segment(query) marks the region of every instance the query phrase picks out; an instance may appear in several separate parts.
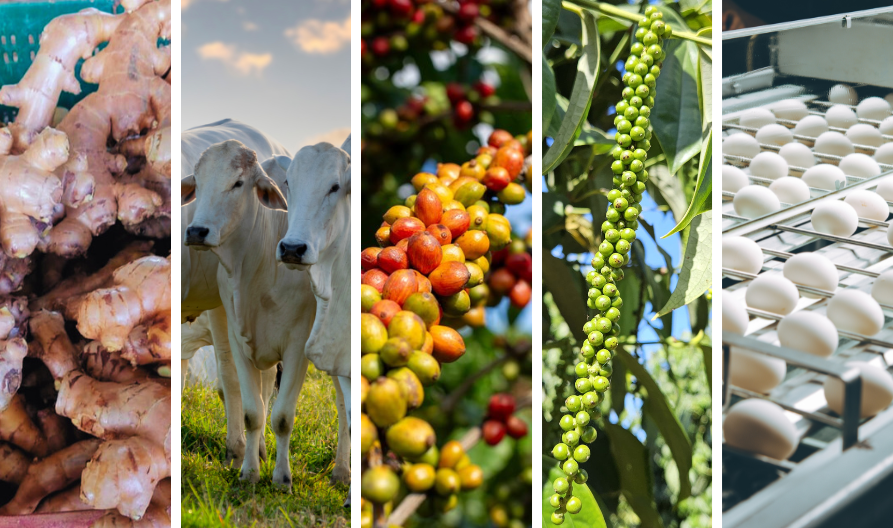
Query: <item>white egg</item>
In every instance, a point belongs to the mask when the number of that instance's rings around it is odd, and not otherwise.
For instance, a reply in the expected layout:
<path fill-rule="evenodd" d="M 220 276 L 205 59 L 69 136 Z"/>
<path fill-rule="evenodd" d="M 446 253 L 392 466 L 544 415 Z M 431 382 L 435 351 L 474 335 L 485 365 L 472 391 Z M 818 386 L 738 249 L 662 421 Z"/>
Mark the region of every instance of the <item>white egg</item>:
<path fill-rule="evenodd" d="M 774 104 L 770 108 L 778 119 L 782 119 L 798 121 L 803 118 L 809 115 L 806 105 L 803 101 L 794 99 L 787 99 Z"/>
<path fill-rule="evenodd" d="M 745 295 L 746 304 L 750 308 L 781 315 L 786 315 L 792 312 L 796 306 L 799 299 L 799 291 L 793 282 L 779 274 L 761 274 L 748 285 Z"/>
<path fill-rule="evenodd" d="M 810 199 L 810 192 L 807 184 L 800 179 L 794 177 L 786 176 L 776 180 L 770 184 L 769 189 L 775 193 L 781 203 L 794 204 L 806 201 Z"/>
<path fill-rule="evenodd" d="M 889 269 L 889 270 L 882 272 L 875 280 L 872 286 L 871 294 L 873 298 L 881 304 L 889 305 L 893 305 L 893 269 Z M 725 310 L 725 304 L 723 306 Z"/>
<path fill-rule="evenodd" d="M 781 209 L 780 203 L 776 195 L 766 187 L 758 185 L 748 185 L 737 192 L 733 200 L 733 207 L 737 215 L 750 219 L 761 217 Z"/>
<path fill-rule="evenodd" d="M 737 387 L 764 394 L 769 392 L 783 381 L 786 373 L 786 361 L 762 354 L 732 347 L 729 364 L 730 383 Z"/>
<path fill-rule="evenodd" d="M 846 137 L 852 141 L 855 145 L 871 146 L 878 147 L 884 143 L 882 135 L 878 128 L 864 123 L 860 123 L 850 127 L 846 133 Z"/>
<path fill-rule="evenodd" d="M 891 104 L 885 100 L 878 97 L 870 97 L 863 100 L 857 105 L 856 112 L 859 118 L 873 120 L 882 120 L 891 115 Z"/>
<path fill-rule="evenodd" d="M 834 264 L 826 257 L 818 253 L 807 252 L 797 254 L 787 260 L 783 267 L 783 275 L 796 284 L 807 286 L 827 291 L 834 292 L 837 288 L 839 280 L 839 274 Z M 816 298 L 816 296 L 802 292 L 803 297 Z"/>
<path fill-rule="evenodd" d="M 788 165 L 784 158 L 775 152 L 767 151 L 760 153 L 753 158 L 749 166 L 751 175 L 772 180 L 780 178 L 788 175 Z"/>
<path fill-rule="evenodd" d="M 848 204 L 838 200 L 829 200 L 820 203 L 815 207 L 811 215 L 811 221 L 814 230 L 820 233 L 830 234 L 841 237 L 849 237 L 854 234 L 858 226 L 858 216 L 854 208 Z"/>
<path fill-rule="evenodd" d="M 840 162 L 839 167 L 844 173 L 851 176 L 855 176 L 863 178 L 867 178 L 875 176 L 882 172 L 876 160 L 866 154 L 858 153 L 847 154 Z"/>
<path fill-rule="evenodd" d="M 826 316 L 812 311 L 799 311 L 786 316 L 779 322 L 777 330 L 780 344 L 784 347 L 805 352 L 821 357 L 828 357 L 837 349 L 839 337 L 837 329 Z"/>
<path fill-rule="evenodd" d="M 882 309 L 877 302 L 867 293 L 852 289 L 844 289 L 837 292 L 828 303 L 827 310 L 828 318 L 832 321 L 838 330 L 847 331 L 868 336 L 872 336 L 880 332 L 884 324 L 884 317 Z"/>
<path fill-rule="evenodd" d="M 829 125 L 824 117 L 816 115 L 808 115 L 799 121 L 793 130 L 793 134 L 816 138 L 821 134 L 829 130 Z"/>
<path fill-rule="evenodd" d="M 856 105 L 858 101 L 858 97 L 855 90 L 850 86 L 842 84 L 837 84 L 832 87 L 829 92 L 829 102 L 837 104 Z"/>
<path fill-rule="evenodd" d="M 722 167 L 722 191 L 733 192 L 733 193 L 750 184 L 749 178 L 745 172 L 737 167 L 724 164 Z"/>
<path fill-rule="evenodd" d="M 763 254 L 761 249 L 757 243 L 749 238 L 736 236 L 722 237 L 722 266 L 726 268 L 755 275 L 759 273 L 762 268 L 763 262 Z"/>
<path fill-rule="evenodd" d="M 866 190 L 856 190 L 848 194 L 844 201 L 855 209 L 859 218 L 866 218 L 881 221 L 886 221 L 889 215 L 890 211 L 889 207 L 884 199 L 878 194 L 874 192 Z"/>
<path fill-rule="evenodd" d="M 816 140 L 814 148 L 815 152 L 840 156 L 845 156 L 856 151 L 851 141 L 841 133 L 833 131 L 823 132 Z"/>
<path fill-rule="evenodd" d="M 742 113 L 739 119 L 739 124 L 742 126 L 754 128 L 759 128 L 768 124 L 776 124 L 776 117 L 771 111 L 765 108 L 753 108 L 747 110 Z"/>
<path fill-rule="evenodd" d="M 737 300 L 734 300 L 730 294 L 722 293 L 722 327 L 723 331 L 729 331 L 743 336 L 746 332 L 749 321 L 749 317 L 746 311 L 744 304 Z M 726 264 L 724 260 L 723 265 Z"/>
<path fill-rule="evenodd" d="M 893 176 L 887 176 L 878 180 L 877 186 L 875 192 L 880 196 L 887 201 L 893 201 Z"/>
<path fill-rule="evenodd" d="M 858 123 L 858 118 L 855 112 L 849 107 L 840 105 L 836 105 L 829 108 L 826 112 L 825 117 L 828 124 L 832 127 L 847 128 Z"/>
<path fill-rule="evenodd" d="M 879 132 L 884 135 L 893 135 L 893 115 L 884 119 L 880 124 L 878 128 Z"/>
<path fill-rule="evenodd" d="M 779 460 L 788 459 L 796 451 L 799 440 L 799 436 L 793 424 L 787 417 L 783 408 L 772 402 L 755 398 L 740 401 L 730 407 L 723 422 L 723 435 L 726 445 Z"/>
<path fill-rule="evenodd" d="M 781 147 L 778 154 L 785 159 L 789 166 L 808 168 L 815 165 L 815 158 L 810 148 L 801 143 L 795 142 L 791 142 Z"/>
<path fill-rule="evenodd" d="M 877 149 L 873 157 L 878 163 L 889 164 L 893 164 L 893 142 L 889 143 L 886 143 Z"/>
<path fill-rule="evenodd" d="M 886 95 L 884 98 L 885 102 L 886 100 L 893 108 L 893 92 L 890 92 L 892 93 Z"/>
<path fill-rule="evenodd" d="M 865 362 L 855 361 L 849 361 L 839 368 L 842 373 L 846 367 L 859 369 L 862 382 L 860 413 L 862 418 L 871 417 L 886 409 L 893 401 L 893 376 L 881 366 Z M 844 406 L 845 386 L 843 381 L 828 376 L 823 386 L 826 400 L 829 408 L 840 415 L 843 414 Z"/>
<path fill-rule="evenodd" d="M 790 129 L 782 125 L 776 124 L 768 124 L 760 128 L 756 133 L 756 138 L 759 143 L 764 144 L 768 144 L 781 146 L 793 141 L 793 135 Z"/>
<path fill-rule="evenodd" d="M 760 153 L 760 147 L 758 142 L 754 137 L 747 134 L 742 133 L 728 136 L 723 140 L 722 147 L 723 154 L 752 158 Z"/>
<path fill-rule="evenodd" d="M 846 182 L 846 177 L 843 171 L 839 167 L 829 164 L 820 164 L 808 169 L 800 178 L 810 187 L 835 191 L 839 187 L 835 184 L 839 184 L 842 188 Z"/>

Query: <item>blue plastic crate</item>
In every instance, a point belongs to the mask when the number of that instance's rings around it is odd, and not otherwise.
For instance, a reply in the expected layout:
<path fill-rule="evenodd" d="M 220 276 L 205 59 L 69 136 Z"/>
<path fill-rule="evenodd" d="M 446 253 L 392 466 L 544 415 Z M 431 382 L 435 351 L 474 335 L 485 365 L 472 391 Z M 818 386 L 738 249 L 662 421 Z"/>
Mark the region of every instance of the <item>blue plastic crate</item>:
<path fill-rule="evenodd" d="M 90 7 L 109 13 L 120 13 L 124 10 L 119 6 L 115 8 L 115 0 L 55 0 L 57 1 L 0 4 L 0 85 L 15 84 L 22 78 L 30 66 L 39 48 L 39 38 L 45 26 L 56 17 L 66 14 L 74 13 Z M 58 105 L 69 109 L 88 94 L 96 90 L 97 86 L 83 81 L 80 77 L 80 69 L 83 61 L 79 61 L 76 67 L 76 76 L 81 82 L 82 92 L 77 96 L 63 92 Z M 0 105 L 0 123 L 7 123 L 15 118 L 17 109 Z"/>

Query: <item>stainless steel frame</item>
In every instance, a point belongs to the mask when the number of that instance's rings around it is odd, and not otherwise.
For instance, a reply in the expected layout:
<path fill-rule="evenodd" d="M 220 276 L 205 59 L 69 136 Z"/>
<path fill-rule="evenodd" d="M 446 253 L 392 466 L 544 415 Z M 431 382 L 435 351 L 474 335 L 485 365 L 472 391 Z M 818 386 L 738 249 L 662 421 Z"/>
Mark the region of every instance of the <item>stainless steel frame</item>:
<path fill-rule="evenodd" d="M 722 336 L 723 364 L 723 414 L 739 399 L 756 398 L 771 400 L 790 413 L 801 436 L 799 449 L 790 460 L 778 461 L 724 445 L 722 457 L 740 467 L 755 468 L 777 476 L 736 498 L 739 502 L 723 512 L 722 525 L 727 528 L 838 527 L 842 512 L 864 511 L 864 499 L 878 493 L 877 486 L 893 484 L 893 406 L 869 419 L 860 419 L 861 381 L 856 370 L 842 366 L 849 360 L 878 361 L 893 373 L 893 306 L 882 305 L 885 317 L 884 329 L 872 337 L 841 330 L 837 351 L 827 359 L 775 345 L 778 315 L 749 309 L 751 323 L 746 336 L 724 332 Z M 878 87 L 893 88 L 893 69 L 879 73 L 860 70 L 860 60 L 850 61 L 853 76 L 826 68 L 827 57 L 803 53 L 803 44 L 813 40 L 816 26 L 831 24 L 825 36 L 837 46 L 834 52 L 846 55 L 854 49 L 871 49 L 879 38 L 893 43 L 893 6 L 889 7 L 723 33 L 723 41 L 743 38 L 750 43 L 746 57 L 749 61 L 755 48 L 772 66 L 723 79 L 723 128 L 753 133 L 737 124 L 738 111 L 790 98 L 802 99 L 813 114 L 822 114 L 829 104 L 820 93 L 834 82 L 846 82 L 862 90 L 878 92 Z M 868 179 L 849 175 L 843 187 L 835 190 L 810 189 L 810 200 L 797 204 L 783 204 L 782 209 L 761 218 L 746 219 L 736 215 L 729 201 L 734 195 L 723 191 L 723 236 L 744 236 L 758 243 L 764 253 L 763 273 L 780 272 L 782 261 L 805 249 L 822 253 L 834 263 L 840 274 L 839 288 L 868 289 L 880 272 L 893 268 L 893 251 L 884 234 L 892 222 L 860 219 L 858 232 L 849 239 L 816 232 L 809 221 L 812 210 L 823 200 L 842 200 L 856 190 L 872 190 L 883 177 L 893 175 L 893 165 L 881 165 L 882 174 Z M 729 358 L 733 347 L 785 360 L 789 368 L 784 381 L 768 394 L 757 394 L 729 384 Z M 820 384 L 829 376 L 844 381 L 845 391 L 843 415 L 839 416 L 826 407 Z M 723 295 L 741 296 L 744 285 L 757 276 L 723 268 Z M 832 293 L 798 285 L 800 292 L 814 298 L 801 301 L 797 309 L 823 312 Z M 724 154 L 724 163 L 746 167 L 751 159 Z M 870 23 L 874 26 L 870 35 L 835 28 L 851 28 Z M 783 57 L 796 51 L 801 63 L 794 67 Z M 820 162 L 838 164 L 838 156 L 818 155 Z M 872 155 L 875 147 L 855 145 L 856 151 Z M 768 185 L 772 181 L 750 176 L 751 184 Z M 811 146 L 811 138 L 797 136 L 797 140 Z M 778 146 L 760 145 L 763 150 L 778 150 Z M 893 494 L 888 487 L 880 492 L 889 498 Z M 792 128 L 795 123 L 782 120 L 778 122 Z M 877 121 L 859 120 L 877 127 Z M 793 175 L 806 169 L 793 167 Z M 744 52 L 734 60 L 745 60 Z M 886 516 L 882 522 L 893 524 Z"/>

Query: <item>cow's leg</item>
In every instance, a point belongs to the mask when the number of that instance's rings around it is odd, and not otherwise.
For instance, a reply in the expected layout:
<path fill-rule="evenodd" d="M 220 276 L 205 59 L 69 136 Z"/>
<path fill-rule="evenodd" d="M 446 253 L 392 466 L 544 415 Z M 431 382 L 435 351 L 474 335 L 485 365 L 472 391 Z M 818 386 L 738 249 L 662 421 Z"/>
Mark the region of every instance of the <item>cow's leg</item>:
<path fill-rule="evenodd" d="M 188 368 L 189 359 L 181 359 L 181 391 L 185 389 L 186 385 L 187 374 Z"/>
<path fill-rule="evenodd" d="M 255 483 L 259 481 L 260 475 L 260 446 L 263 442 L 263 436 L 266 420 L 266 410 L 262 395 L 262 371 L 258 370 L 242 351 L 238 351 L 233 355 L 238 370 L 246 440 L 245 447 L 245 455 L 241 467 L 240 480 L 245 480 Z"/>
<path fill-rule="evenodd" d="M 273 474 L 273 484 L 291 489 L 292 483 L 289 456 L 289 450 L 290 438 L 294 424 L 297 400 L 305 378 L 309 362 L 301 350 L 289 349 L 284 353 L 283 370 L 278 395 L 271 414 L 271 423 L 276 439 L 277 448 L 275 468 Z"/>
<path fill-rule="evenodd" d="M 270 409 L 270 402 L 275 385 L 277 370 L 275 366 L 263 372 L 261 381 L 262 385 L 262 396 L 265 409 Z M 263 436 L 261 438 L 259 454 L 261 460 L 266 461 L 267 459 L 267 453 Z"/>
<path fill-rule="evenodd" d="M 218 393 L 223 401 L 224 405 L 226 421 L 226 454 L 224 462 L 226 466 L 232 465 L 236 467 L 241 466 L 245 452 L 245 438 L 243 427 L 242 399 L 240 395 L 239 380 L 228 337 L 225 309 L 221 306 L 209 312 L 209 325 L 211 330 L 218 370 Z"/>
<path fill-rule="evenodd" d="M 336 452 L 335 465 L 332 477 L 332 481 L 346 484 L 350 483 L 350 378 L 332 376 L 332 380 L 335 386 L 336 392 L 336 406 L 338 414 L 339 427 L 338 434 L 338 443 Z"/>

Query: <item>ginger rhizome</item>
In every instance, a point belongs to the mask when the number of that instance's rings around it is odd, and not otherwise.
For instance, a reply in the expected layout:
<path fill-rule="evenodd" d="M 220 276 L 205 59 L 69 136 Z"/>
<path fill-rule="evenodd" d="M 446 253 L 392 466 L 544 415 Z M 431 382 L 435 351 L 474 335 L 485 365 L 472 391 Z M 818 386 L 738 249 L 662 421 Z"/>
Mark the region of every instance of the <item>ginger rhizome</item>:
<path fill-rule="evenodd" d="M 125 156 L 111 152 L 107 147 L 109 141 L 120 142 L 145 130 L 170 121 L 170 85 L 161 77 L 170 67 L 170 55 L 157 46 L 158 39 L 170 37 L 170 0 L 147 3 L 126 17 L 116 29 L 107 47 L 83 63 L 82 76 L 89 82 L 98 83 L 99 89 L 75 106 L 57 127 L 68 135 L 73 152 L 84 157 L 95 182 L 93 200 L 77 207 L 66 207 L 65 219 L 51 230 L 45 243 L 47 250 L 64 255 L 80 255 L 89 247 L 93 237 L 103 232 L 120 218 L 124 226 L 134 226 L 155 217 L 164 200 L 159 194 L 137 183 L 123 183 L 115 177 L 123 174 L 128 165 Z"/>
<path fill-rule="evenodd" d="M 49 226 L 62 202 L 63 189 L 61 181 L 53 172 L 69 159 L 69 141 L 65 134 L 51 129 L 46 129 L 37 136 L 32 144 L 20 156 L 0 152 L 0 245 L 7 256 L 21 259 L 31 254 L 37 246 L 41 238 L 40 225 Z"/>
<path fill-rule="evenodd" d="M 0 104 L 19 108 L 14 122 L 0 125 L 0 482 L 0 515 L 40 515 L 40 519 L 13 520 L 16 525 L 90 526 L 95 527 L 170 526 L 170 487 L 171 455 L 170 419 L 171 303 L 170 299 L 171 167 L 170 0 L 121 0 L 123 14 L 109 14 L 90 9 L 56 18 L 43 29 L 39 47 L 26 74 L 17 83 L 0 86 Z M 74 71 L 82 58 L 81 79 L 99 87 L 69 109 L 58 106 L 61 93 L 79 94 L 83 88 Z"/>

